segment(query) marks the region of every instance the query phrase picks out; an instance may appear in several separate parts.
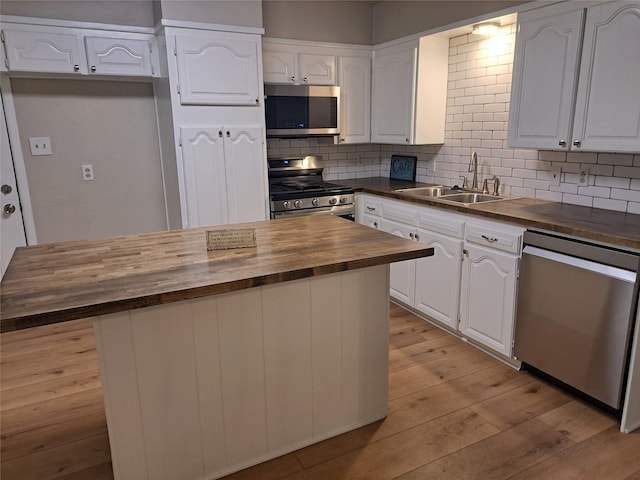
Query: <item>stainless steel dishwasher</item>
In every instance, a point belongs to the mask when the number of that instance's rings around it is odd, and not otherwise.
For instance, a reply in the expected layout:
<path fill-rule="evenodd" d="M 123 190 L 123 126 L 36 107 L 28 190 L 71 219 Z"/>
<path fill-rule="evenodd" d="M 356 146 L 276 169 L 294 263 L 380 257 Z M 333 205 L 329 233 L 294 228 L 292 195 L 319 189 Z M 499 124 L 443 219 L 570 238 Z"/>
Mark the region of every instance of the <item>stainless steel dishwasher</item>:
<path fill-rule="evenodd" d="M 515 356 L 527 365 L 565 383 L 615 410 L 620 410 L 628 365 L 629 348 L 638 296 L 638 271 L 640 256 L 635 253 L 544 232 L 526 231 L 524 237 L 524 247 L 519 279 L 514 346 Z"/>

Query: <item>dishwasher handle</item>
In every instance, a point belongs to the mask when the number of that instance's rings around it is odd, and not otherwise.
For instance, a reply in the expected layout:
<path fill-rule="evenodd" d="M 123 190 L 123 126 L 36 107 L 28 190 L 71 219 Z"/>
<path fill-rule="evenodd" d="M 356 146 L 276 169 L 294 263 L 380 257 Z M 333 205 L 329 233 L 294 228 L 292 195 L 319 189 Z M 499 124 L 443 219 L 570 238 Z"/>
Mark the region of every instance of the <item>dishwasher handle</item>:
<path fill-rule="evenodd" d="M 523 255 L 529 255 L 546 259 L 603 275 L 623 281 L 631 283 L 635 283 L 637 274 L 636 272 L 595 262 L 588 260 L 539 248 L 530 245 L 526 245 L 523 251 Z"/>

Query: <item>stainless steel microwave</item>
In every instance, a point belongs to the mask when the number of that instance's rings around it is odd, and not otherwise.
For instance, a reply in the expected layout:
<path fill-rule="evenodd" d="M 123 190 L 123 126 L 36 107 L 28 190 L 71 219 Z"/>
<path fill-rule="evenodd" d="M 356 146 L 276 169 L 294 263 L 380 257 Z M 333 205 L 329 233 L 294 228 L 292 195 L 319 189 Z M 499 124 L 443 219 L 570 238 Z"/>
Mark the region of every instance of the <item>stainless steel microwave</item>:
<path fill-rule="evenodd" d="M 265 99 L 266 133 L 268 137 L 297 137 L 320 136 L 334 136 L 340 134 L 340 88 L 333 86 L 279 85 L 265 85 Z"/>

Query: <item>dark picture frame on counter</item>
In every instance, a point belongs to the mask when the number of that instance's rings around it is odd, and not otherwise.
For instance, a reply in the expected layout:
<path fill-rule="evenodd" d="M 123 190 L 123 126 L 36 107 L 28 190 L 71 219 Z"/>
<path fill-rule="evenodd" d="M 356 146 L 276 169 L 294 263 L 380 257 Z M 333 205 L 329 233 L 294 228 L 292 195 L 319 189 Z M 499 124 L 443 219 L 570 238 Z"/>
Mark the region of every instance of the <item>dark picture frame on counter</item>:
<path fill-rule="evenodd" d="M 391 155 L 390 172 L 389 179 L 415 181 L 416 173 L 416 163 L 417 157 L 413 156 L 399 155 Z"/>

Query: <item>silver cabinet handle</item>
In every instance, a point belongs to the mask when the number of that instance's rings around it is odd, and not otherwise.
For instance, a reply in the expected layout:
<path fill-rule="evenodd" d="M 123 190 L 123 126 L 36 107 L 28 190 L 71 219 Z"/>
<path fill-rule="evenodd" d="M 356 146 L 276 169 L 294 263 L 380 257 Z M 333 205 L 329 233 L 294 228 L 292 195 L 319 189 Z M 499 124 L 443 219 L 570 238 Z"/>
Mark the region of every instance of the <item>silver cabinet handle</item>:
<path fill-rule="evenodd" d="M 256 98 L 255 100 L 256 104 L 259 104 L 260 102 L 259 98 Z"/>
<path fill-rule="evenodd" d="M 219 130 L 218 135 L 220 137 L 224 136 L 223 135 L 223 134 L 222 130 Z"/>
<path fill-rule="evenodd" d="M 484 235 L 481 235 L 482 238 L 491 243 L 498 241 L 498 239 L 494 237 L 490 237 L 483 234 Z"/>
<path fill-rule="evenodd" d="M 581 141 L 579 140 L 574 140 L 573 143 L 574 146 L 579 147 L 581 145 Z"/>
<path fill-rule="evenodd" d="M 419 241 L 419 236 L 416 232 L 415 236 L 414 236 L 416 241 Z"/>
<path fill-rule="evenodd" d="M 377 230 L 378 226 L 378 223 L 379 222 L 375 221 L 374 220 L 373 225 Z"/>
<path fill-rule="evenodd" d="M 290 79 L 291 82 L 295 82 L 295 76 L 291 76 Z"/>
<path fill-rule="evenodd" d="M 563 147 L 566 146 L 566 140 L 561 139 L 560 141 L 559 139 L 558 145 Z"/>
<path fill-rule="evenodd" d="M 308 83 L 308 78 L 306 77 L 303 78 L 304 83 Z"/>
<path fill-rule="evenodd" d="M 407 138 L 405 138 L 406 143 L 409 143 L 409 139 Z"/>
<path fill-rule="evenodd" d="M 96 68 L 95 66 L 91 66 L 90 70 L 91 70 L 92 73 L 95 73 L 96 72 Z"/>
<path fill-rule="evenodd" d="M 0 187 L 0 191 L 4 194 L 8 194 L 12 192 L 13 188 L 9 185 L 5 184 Z"/>
<path fill-rule="evenodd" d="M 372 211 L 372 212 L 376 210 L 376 208 L 375 207 L 367 206 L 366 205 L 367 210 Z"/>
<path fill-rule="evenodd" d="M 3 212 L 8 215 L 10 215 L 14 213 L 16 209 L 16 208 L 14 205 L 10 204 L 5 204 L 3 208 Z"/>
<path fill-rule="evenodd" d="M 230 132 L 228 129 L 226 132 L 226 136 L 229 137 L 230 137 Z"/>
<path fill-rule="evenodd" d="M 409 234 L 409 235 L 412 240 L 414 238 L 414 234 L 412 233 Z"/>
<path fill-rule="evenodd" d="M 76 65 L 73 66 L 73 70 L 76 72 L 78 72 L 80 70 L 80 66 L 76 64 Z"/>

